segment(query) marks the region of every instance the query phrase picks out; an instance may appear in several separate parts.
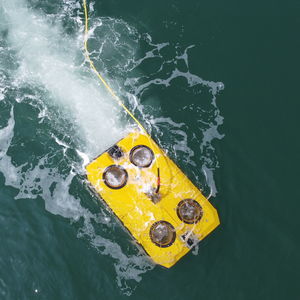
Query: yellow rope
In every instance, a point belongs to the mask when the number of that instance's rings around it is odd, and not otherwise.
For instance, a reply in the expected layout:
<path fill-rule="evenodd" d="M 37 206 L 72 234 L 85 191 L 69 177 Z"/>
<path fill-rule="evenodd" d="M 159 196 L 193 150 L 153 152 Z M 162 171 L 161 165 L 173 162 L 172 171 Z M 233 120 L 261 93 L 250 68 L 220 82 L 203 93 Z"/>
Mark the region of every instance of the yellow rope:
<path fill-rule="evenodd" d="M 95 73 L 105 87 L 117 102 L 128 114 L 137 124 L 140 128 L 145 134 L 145 135 L 149 136 L 149 135 L 146 130 L 142 125 L 130 111 L 123 103 L 119 97 L 116 94 L 97 70 L 93 62 L 90 57 L 88 49 L 88 13 L 86 4 L 86 0 L 83 0 L 84 11 L 85 17 L 85 29 L 84 42 L 85 56 L 89 63 L 91 68 Z"/>

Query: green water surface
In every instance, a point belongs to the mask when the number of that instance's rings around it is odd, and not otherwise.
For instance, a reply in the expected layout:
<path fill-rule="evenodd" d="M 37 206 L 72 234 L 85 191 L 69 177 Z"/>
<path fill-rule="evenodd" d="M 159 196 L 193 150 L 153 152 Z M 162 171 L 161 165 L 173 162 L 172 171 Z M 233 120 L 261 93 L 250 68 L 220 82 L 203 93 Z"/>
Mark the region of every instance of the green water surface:
<path fill-rule="evenodd" d="M 300 39 L 300 1 L 205 1 L 201 0 L 181 1 L 174 0 L 148 1 L 100 0 L 94 4 L 94 16 L 107 16 L 121 19 L 132 25 L 140 32 L 148 32 L 156 43 L 167 41 L 184 47 L 195 45 L 189 52 L 189 71 L 207 80 L 223 82 L 226 88 L 218 94 L 217 104 L 225 123 L 218 130 L 225 135 L 223 139 L 213 141 L 219 166 L 214 172 L 218 194 L 210 200 L 220 213 L 221 225 L 200 244 L 198 255 L 189 254 L 169 270 L 157 266 L 143 274 L 140 282 L 128 281 L 130 296 L 125 295 L 116 283 L 115 261 L 109 256 L 103 255 L 84 238 L 78 238 L 78 224 L 48 211 L 42 198 L 15 200 L 16 190 L 12 187 L 5 185 L 5 178 L 0 171 L 0 275 L 1 299 L 148 299 L 263 300 L 300 299 L 299 274 L 299 225 L 300 193 L 298 188 L 300 143 L 298 130 L 300 101 L 299 95 Z M 147 92 L 160 100 L 161 115 L 169 116 L 178 123 L 183 122 L 191 133 L 199 117 L 195 113 L 182 110 L 182 106 L 198 102 L 182 87 L 179 78 L 177 84 L 167 88 L 151 86 Z M 21 140 L 15 140 L 15 144 L 35 132 L 36 121 L 27 122 L 32 112 L 15 108 L 15 114 L 25 119 L 15 119 Z M 84 184 L 78 184 L 76 192 L 90 211 L 97 212 L 98 206 Z M 124 252 L 133 252 L 129 237 L 116 222 L 113 240 L 124 247 Z M 190 139 L 189 144 L 200 164 L 199 139 Z M 190 171 L 179 158 L 178 164 L 193 178 L 198 166 Z M 145 73 L 151 73 L 151 63 L 139 67 Z M 33 145 L 31 156 L 39 155 L 39 148 Z M 3 105 L 1 111 L 9 116 L 10 108 Z M 167 133 L 162 131 L 162 140 L 168 140 Z M 15 154 L 15 161 L 23 153 L 20 145 L 20 154 Z M 52 1 L 42 1 L 45 7 Z M 142 44 L 139 51 L 144 52 Z M 140 100 L 146 101 L 146 96 Z"/>

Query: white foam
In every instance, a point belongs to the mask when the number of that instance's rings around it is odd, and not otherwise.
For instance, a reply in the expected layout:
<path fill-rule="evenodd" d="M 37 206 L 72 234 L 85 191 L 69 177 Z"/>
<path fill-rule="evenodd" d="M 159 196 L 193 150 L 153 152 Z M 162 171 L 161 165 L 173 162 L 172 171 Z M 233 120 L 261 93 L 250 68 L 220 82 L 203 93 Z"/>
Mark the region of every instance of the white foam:
<path fill-rule="evenodd" d="M 4 88 L 0 88 L 0 101 L 4 99 Z"/>
<path fill-rule="evenodd" d="M 62 106 L 66 112 L 66 116 L 76 124 L 80 124 L 79 128 L 85 141 L 85 151 L 91 157 L 93 157 L 113 143 L 121 137 L 123 133 L 122 126 L 118 118 L 119 111 L 119 107 L 109 94 L 100 86 L 93 74 L 85 75 L 82 71 L 82 67 L 76 60 L 79 55 L 82 55 L 80 46 L 76 37 L 70 37 L 65 35 L 62 30 L 59 23 L 55 24 L 51 24 L 44 16 L 32 11 L 25 6 L 22 1 L 16 0 L 4 2 L 5 15 L 9 24 L 9 32 L 8 36 L 9 42 L 18 52 L 18 57 L 19 67 L 15 79 L 20 85 L 23 82 L 29 82 L 44 86 L 58 105 Z"/>
<path fill-rule="evenodd" d="M 4 175 L 5 180 L 5 184 L 8 185 L 18 188 L 19 187 L 18 182 L 18 176 L 19 168 L 18 168 L 13 165 L 10 157 L 6 155 L 14 135 L 14 130 L 15 122 L 13 114 L 13 109 L 11 109 L 10 116 L 6 127 L 0 129 L 0 170 Z"/>

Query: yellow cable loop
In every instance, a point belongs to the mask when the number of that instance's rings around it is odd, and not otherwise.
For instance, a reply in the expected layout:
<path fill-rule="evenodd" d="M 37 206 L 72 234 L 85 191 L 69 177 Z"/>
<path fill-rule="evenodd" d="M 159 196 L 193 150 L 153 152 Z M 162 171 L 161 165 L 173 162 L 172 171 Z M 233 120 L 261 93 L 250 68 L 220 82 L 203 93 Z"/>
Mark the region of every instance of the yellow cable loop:
<path fill-rule="evenodd" d="M 91 68 L 95 73 L 100 80 L 108 91 L 117 102 L 127 113 L 136 123 L 139 127 L 144 133 L 147 137 L 151 145 L 152 144 L 153 145 L 152 139 L 146 130 L 143 126 L 136 118 L 131 112 L 124 104 L 121 100 L 116 94 L 106 81 L 97 70 L 89 54 L 88 47 L 88 12 L 86 2 L 86 0 L 83 0 L 84 13 L 85 17 L 85 27 L 84 40 L 84 44 L 85 56 L 89 63 Z M 158 171 L 159 169 L 157 159 L 155 159 L 156 164 Z"/>

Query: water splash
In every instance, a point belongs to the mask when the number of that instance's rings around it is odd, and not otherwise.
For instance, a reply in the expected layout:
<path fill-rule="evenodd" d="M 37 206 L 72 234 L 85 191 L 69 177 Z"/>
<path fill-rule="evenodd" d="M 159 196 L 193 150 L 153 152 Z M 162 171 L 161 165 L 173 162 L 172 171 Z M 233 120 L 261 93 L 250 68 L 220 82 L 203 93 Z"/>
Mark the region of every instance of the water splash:
<path fill-rule="evenodd" d="M 2 6 L 5 12 L 4 16 L 6 24 L 9 24 L 7 36 L 8 42 L 17 54 L 18 69 L 14 75 L 15 85 L 19 87 L 25 84 L 42 86 L 46 90 L 53 101 L 65 110 L 65 118 L 69 119 L 72 123 L 79 124 L 79 128 L 86 147 L 85 151 L 90 153 L 91 157 L 95 156 L 102 149 L 111 145 L 114 141 L 122 136 L 122 126 L 118 118 L 119 109 L 106 92 L 96 81 L 91 78 L 90 71 L 80 65 L 85 62 L 82 59 L 81 48 L 82 38 L 81 33 L 76 37 L 66 35 L 58 18 L 54 25 L 52 19 L 48 20 L 46 16 L 34 12 L 25 6 L 22 0 L 6 1 Z"/>

